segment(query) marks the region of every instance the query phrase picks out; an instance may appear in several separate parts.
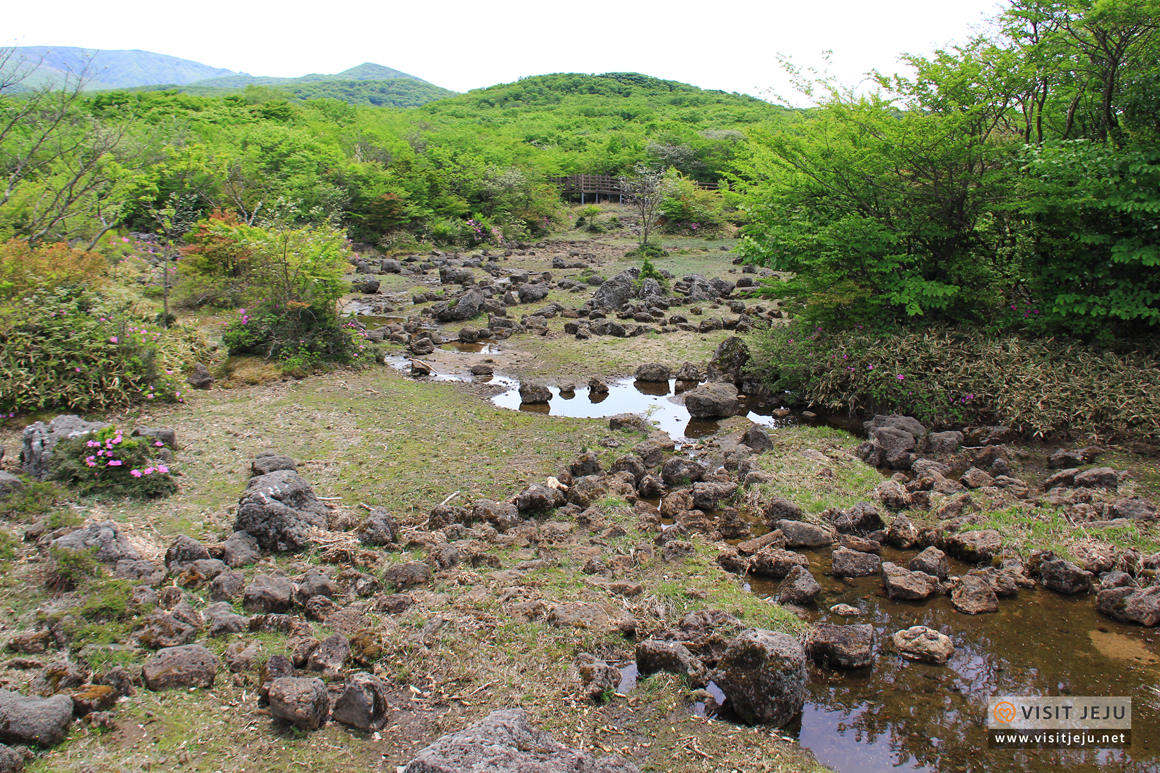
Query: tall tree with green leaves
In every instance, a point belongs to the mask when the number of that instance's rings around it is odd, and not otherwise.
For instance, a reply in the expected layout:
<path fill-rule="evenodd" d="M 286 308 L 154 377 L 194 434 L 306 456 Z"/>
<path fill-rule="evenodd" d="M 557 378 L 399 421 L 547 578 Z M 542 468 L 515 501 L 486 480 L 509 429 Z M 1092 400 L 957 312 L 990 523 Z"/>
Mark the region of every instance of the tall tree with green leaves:
<path fill-rule="evenodd" d="M 93 246 L 102 234 L 120 222 L 128 196 L 126 190 L 136 168 L 135 160 L 125 156 L 125 148 L 131 119 L 125 116 L 113 121 L 99 120 L 81 109 L 83 89 L 92 78 L 87 65 L 76 72 L 31 88 L 23 86 L 39 63 L 25 60 L 12 47 L 0 48 L 0 231 L 27 240 L 31 247 L 41 242 L 89 237 Z"/>

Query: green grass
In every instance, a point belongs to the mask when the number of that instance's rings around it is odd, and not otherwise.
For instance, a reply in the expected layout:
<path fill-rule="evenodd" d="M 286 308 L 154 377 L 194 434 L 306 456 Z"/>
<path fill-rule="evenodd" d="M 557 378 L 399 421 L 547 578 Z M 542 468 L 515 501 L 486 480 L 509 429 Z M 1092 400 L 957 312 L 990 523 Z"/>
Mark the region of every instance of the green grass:
<path fill-rule="evenodd" d="M 853 453 L 859 441 L 844 431 L 823 426 L 817 427 L 800 425 L 790 428 L 770 431 L 776 448 L 758 457 L 761 470 L 771 475 L 771 482 L 755 487 L 758 493 L 767 497 L 782 496 L 796 503 L 809 514 L 816 515 L 829 508 L 843 509 L 870 499 L 869 492 L 883 480 L 880 473 L 855 458 Z M 808 449 L 819 451 L 831 458 L 825 464 L 803 457 L 801 452 Z M 823 474 L 822 469 L 829 470 L 832 476 Z"/>

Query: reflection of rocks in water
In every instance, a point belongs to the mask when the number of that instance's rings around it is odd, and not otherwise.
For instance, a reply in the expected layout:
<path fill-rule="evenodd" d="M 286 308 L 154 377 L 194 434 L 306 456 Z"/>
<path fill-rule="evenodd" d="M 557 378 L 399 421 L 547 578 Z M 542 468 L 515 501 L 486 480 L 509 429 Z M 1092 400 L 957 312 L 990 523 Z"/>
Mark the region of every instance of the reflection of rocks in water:
<path fill-rule="evenodd" d="M 718 421 L 705 419 L 690 419 L 685 429 L 684 436 L 691 438 L 695 438 L 702 437 L 716 433 L 720 425 Z"/>
<path fill-rule="evenodd" d="M 667 380 L 663 381 L 644 381 L 638 380 L 633 383 L 634 388 L 639 392 L 646 395 L 661 396 L 669 394 L 669 383 Z"/>
<path fill-rule="evenodd" d="M 444 344 L 440 347 L 446 351 L 451 351 L 461 353 L 482 353 L 484 354 L 491 353 L 491 344 L 488 342 L 469 342 L 453 341 Z"/>
<path fill-rule="evenodd" d="M 886 642 L 896 630 L 922 624 L 953 637 L 956 652 L 944 666 L 908 661 L 893 653 L 889 645 L 876 647 L 873 669 L 864 675 L 811 667 L 809 695 L 803 714 L 799 741 L 825 765 L 840 773 L 869 773 L 904 770 L 1011 772 L 1055 768 L 1091 773 L 1108 769 L 1099 752 L 1057 751 L 989 752 L 983 722 L 989 698 L 996 695 L 1133 695 L 1143 701 L 1141 685 L 1155 684 L 1160 673 L 1160 656 L 1147 628 L 1119 624 L 1097 614 L 1091 597 L 1064 596 L 1042 589 L 1019 589 L 1014 597 L 999 600 L 999 612 L 971 618 L 956 611 L 947 595 L 938 593 L 923 601 L 892 601 L 883 597 L 881 576 L 848 579 L 848 586 L 826 588 L 810 618 L 815 622 L 842 623 L 840 603 L 860 607 L 865 613 L 853 619 L 873 626 L 877 641 Z M 1155 770 L 1151 751 L 1138 748 L 1128 751 L 1119 769 L 1140 773 Z M 1134 731 L 1154 735 L 1160 728 L 1155 711 L 1134 715 Z M 813 573 L 821 579 L 828 570 L 829 551 L 807 551 Z M 917 553 L 883 547 L 882 560 L 905 567 Z M 950 575 L 963 577 L 974 566 L 948 558 Z M 776 583 L 760 584 L 751 576 L 755 591 L 772 596 Z"/>

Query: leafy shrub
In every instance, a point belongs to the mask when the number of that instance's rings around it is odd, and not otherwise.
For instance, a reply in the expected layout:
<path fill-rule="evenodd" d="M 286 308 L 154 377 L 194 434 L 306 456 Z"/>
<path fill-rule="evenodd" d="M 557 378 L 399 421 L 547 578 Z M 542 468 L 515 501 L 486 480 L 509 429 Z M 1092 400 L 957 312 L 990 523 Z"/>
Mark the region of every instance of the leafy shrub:
<path fill-rule="evenodd" d="M 809 319 L 852 325 L 868 321 L 973 320 L 997 307 L 1014 271 L 994 245 L 1011 235 L 1004 229 L 992 229 L 992 241 L 984 242 L 977 224 L 986 216 L 995 217 L 995 203 L 1004 197 L 1013 143 L 990 136 L 997 122 L 981 121 L 971 108 L 943 104 L 935 111 L 920 103 L 905 111 L 881 94 L 860 98 L 828 85 L 820 107 L 787 127 L 754 128 L 740 161 L 742 202 L 748 218 L 738 252 L 752 262 L 793 275 L 775 287 L 781 295 L 795 301 Z M 936 89 L 940 99 L 953 99 Z"/>
<path fill-rule="evenodd" d="M 382 236 L 378 242 L 377 247 L 387 256 L 406 255 L 413 255 L 431 250 L 431 244 L 419 241 L 414 234 L 406 231 L 394 231 Z"/>
<path fill-rule="evenodd" d="M 1013 336 L 993 337 L 971 329 L 943 328 L 925 332 L 895 332 L 886 336 L 859 330 L 832 332 L 797 324 L 777 327 L 751 339 L 751 371 L 774 389 L 795 391 L 811 403 L 829 410 L 868 414 L 893 411 L 912 415 L 933 426 L 960 426 L 968 424 L 1004 424 L 1028 436 L 1061 438 L 1105 434 L 1115 437 L 1160 438 L 1160 392 L 1155 386 L 1160 357 L 1146 352 L 1116 353 L 1052 339 L 1027 340 Z"/>
<path fill-rule="evenodd" d="M 215 210 L 206 220 L 199 222 L 185 238 L 187 246 L 181 249 L 186 280 L 179 284 L 176 301 L 179 306 L 196 308 L 206 305 L 234 307 L 245 303 L 246 280 L 250 265 L 251 256 L 239 234 L 240 229 L 250 228 L 240 222 L 234 213 Z"/>
<path fill-rule="evenodd" d="M 724 203 L 718 191 L 701 189 L 693 180 L 680 176 L 676 176 L 672 189 L 661 204 L 661 228 L 664 233 L 681 234 L 697 236 L 714 236 L 725 230 L 728 224 L 724 214 Z"/>
<path fill-rule="evenodd" d="M 625 253 L 625 257 L 637 257 L 645 259 L 667 257 L 668 253 L 663 247 L 654 242 L 640 244 L 638 247 Z"/>
<path fill-rule="evenodd" d="M 221 213 L 199 226 L 188 269 L 197 277 L 225 281 L 231 289 L 228 298 L 245 300 L 237 318 L 222 335 L 230 355 L 251 354 L 288 363 L 290 368 L 308 368 L 322 361 L 344 362 L 357 358 L 360 345 L 353 340 L 339 318 L 336 303 L 345 290 L 342 280 L 348 265 L 349 246 L 343 233 L 326 226 L 291 227 L 281 222 L 262 227 L 247 225 Z"/>
<path fill-rule="evenodd" d="M 43 290 L 16 302 L 0 325 L 0 412 L 25 412 L 64 410 L 81 413 L 102 412 L 148 401 L 183 401 L 182 386 L 176 374 L 196 362 L 213 359 L 208 344 L 198 332 L 190 328 L 161 329 L 142 318 L 133 308 L 92 292 L 61 287 L 54 290 Z"/>
<path fill-rule="evenodd" d="M 53 479 L 74 486 L 83 493 L 105 493 L 113 495 L 145 498 L 169 495 L 177 490 L 177 485 L 167 465 L 157 459 L 157 447 L 164 446 L 161 442 L 142 437 L 125 437 L 122 431 L 112 425 L 97 432 L 60 441 L 54 449 Z"/>
<path fill-rule="evenodd" d="M 1129 338 L 1142 332 L 1160 330 L 1160 240 L 1156 236 L 1160 207 L 1160 148 L 1124 149 L 1090 141 L 1066 141 L 1028 149 L 1024 194 L 1019 206 L 1032 224 L 1031 235 L 1034 246 L 1027 264 L 1029 296 L 1043 311 L 1038 323 L 1047 329 L 1090 338 Z"/>
<path fill-rule="evenodd" d="M 230 355 L 253 355 L 282 361 L 286 370 L 308 370 L 325 362 L 349 362 L 358 359 L 365 348 L 365 332 L 342 321 L 333 307 L 294 306 L 284 311 L 271 303 L 254 310 L 239 309 L 239 317 L 222 335 Z"/>
<path fill-rule="evenodd" d="M 431 221 L 428 226 L 429 235 L 432 241 L 438 244 L 449 245 L 457 245 L 465 242 L 467 228 L 464 221 L 451 218 L 439 218 Z"/>
<path fill-rule="evenodd" d="M 13 239 L 0 244 L 0 302 L 16 298 L 43 288 L 53 288 L 63 285 L 91 285 L 99 283 L 107 266 L 105 259 L 100 255 L 93 252 L 73 249 L 64 243 L 33 247 L 29 247 L 27 241 Z"/>
<path fill-rule="evenodd" d="M 643 259 L 638 279 L 635 284 L 637 291 L 645 280 L 652 279 L 662 286 L 667 292 L 669 285 L 667 278 L 657 270 L 650 258 L 646 255 Z"/>
<path fill-rule="evenodd" d="M 204 302 L 232 306 L 255 306 L 268 301 L 284 307 L 291 303 L 324 304 L 338 300 L 343 290 L 341 279 L 348 265 L 349 251 L 345 235 L 329 226 L 291 226 L 279 221 L 263 227 L 241 223 L 233 214 L 218 211 L 197 225 L 187 238 L 190 245 L 184 249 L 187 275 L 191 284 L 209 289 L 199 290 L 205 297 Z M 183 291 L 188 297 L 191 291 L 187 288 Z"/>
<path fill-rule="evenodd" d="M 588 205 L 581 209 L 574 226 L 577 229 L 592 233 L 604 233 L 606 229 L 605 224 L 600 222 L 599 218 L 602 213 L 601 208 L 595 204 Z"/>

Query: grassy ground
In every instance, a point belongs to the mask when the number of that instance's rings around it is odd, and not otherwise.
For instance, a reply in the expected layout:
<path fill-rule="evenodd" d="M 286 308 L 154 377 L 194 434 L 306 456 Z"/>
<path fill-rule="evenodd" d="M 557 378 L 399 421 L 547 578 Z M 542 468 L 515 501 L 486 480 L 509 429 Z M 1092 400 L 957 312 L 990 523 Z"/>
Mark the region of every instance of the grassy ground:
<path fill-rule="evenodd" d="M 28 766 L 31 771 L 136 770 L 363 770 L 381 762 L 401 765 L 417 747 L 500 706 L 520 705 L 565 743 L 625 753 L 647 770 L 813 770 L 813 762 L 773 733 L 699 719 L 690 711 L 690 687 L 675 677 L 651 677 L 630 695 L 599 706 L 577 697 L 578 683 L 568 669 L 582 650 L 625 665 L 633 660 L 633 641 L 617 633 L 560 628 L 511 616 L 505 596 L 559 602 L 583 599 L 633 613 L 643 629 L 659 628 L 700 607 L 724 608 L 754 626 L 794 630 L 800 625 L 792 615 L 743 591 L 738 580 L 715 567 L 715 547 L 701 544 L 698 554 L 678 564 L 662 564 L 649 550 L 652 534 L 639 531 L 633 512 L 614 499 L 603 509 L 608 524 L 626 532 L 610 538 L 563 521 L 545 523 L 552 539 L 539 545 L 480 546 L 495 555 L 502 570 L 532 559 L 544 562 L 517 581 L 490 579 L 491 568 L 460 567 L 444 575 L 403 615 L 367 615 L 386 651 L 374 668 L 394 687 L 392 725 L 373 738 L 336 725 L 308 735 L 280 729 L 254 704 L 255 673 L 222 674 L 213 690 L 159 694 L 143 691 L 118 709 L 118 729 L 108 733 L 75 725 L 67 742 Z M 421 525 L 431 507 L 458 490 L 460 503 L 483 497 L 505 499 L 529 482 L 555 474 L 586 447 L 597 450 L 606 465 L 624 449 L 607 449 L 601 442 L 633 443 L 641 436 L 608 430 L 606 422 L 541 417 L 493 408 L 464 384 L 416 383 L 387 369 L 332 374 L 295 382 L 198 394 L 183 408 L 116 417 L 120 423 L 173 426 L 181 439 L 181 492 L 161 502 L 87 501 L 73 505 L 80 517 L 119 521 L 141 546 L 158 554 L 180 533 L 212 543 L 228 534 L 250 461 L 260 450 L 275 449 L 294 456 L 304 477 L 336 506 L 358 515 L 362 504 L 386 506 L 405 523 Z M 25 626 L 52 597 L 43 587 L 45 566 L 26 550 L 26 560 L 0 578 L 0 592 L 15 621 Z M 623 599 L 592 583 L 579 569 L 595 554 L 640 556 L 620 579 L 641 584 L 641 594 Z M 423 553 L 409 551 L 361 556 L 361 568 L 373 572 Z M 277 561 L 291 574 L 326 559 L 325 550 Z M 264 656 L 286 651 L 285 636 L 265 635 Z M 96 579 L 72 597 L 77 603 L 105 585 Z M 424 641 L 419 633 L 436 617 L 445 624 Z M 23 672 L 8 671 L 5 684 L 18 688 Z M 235 636 L 208 642 L 219 654 Z M 139 663 L 145 652 L 106 662 Z M 121 636 L 133 628 L 131 619 L 115 622 Z M 315 623 L 319 639 L 331 632 Z"/>

